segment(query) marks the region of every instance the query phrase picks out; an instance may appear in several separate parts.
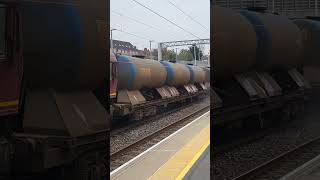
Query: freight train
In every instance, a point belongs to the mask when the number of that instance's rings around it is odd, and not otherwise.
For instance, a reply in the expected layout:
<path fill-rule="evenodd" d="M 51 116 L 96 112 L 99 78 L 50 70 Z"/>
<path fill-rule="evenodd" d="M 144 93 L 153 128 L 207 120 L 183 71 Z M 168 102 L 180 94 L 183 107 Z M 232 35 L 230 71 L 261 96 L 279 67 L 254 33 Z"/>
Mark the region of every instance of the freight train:
<path fill-rule="evenodd" d="M 0 96 L 0 179 L 32 179 L 36 178 L 45 179 L 64 179 L 99 180 L 108 177 L 108 164 L 105 159 L 109 156 L 108 149 L 109 145 L 108 136 L 109 127 L 107 117 L 107 112 L 102 103 L 108 98 L 103 99 L 103 93 L 107 90 L 102 88 L 106 80 L 105 68 L 107 64 L 106 41 L 105 35 L 107 31 L 106 18 L 107 6 L 106 1 L 102 0 L 89 1 L 85 0 L 71 1 L 67 0 L 55 1 L 46 0 L 40 1 L 26 0 L 22 1 L 8 0 L 0 0 L 0 7 Z"/>
<path fill-rule="evenodd" d="M 211 58 L 211 64 L 213 67 L 213 72 L 211 97 L 211 110 L 214 128 L 239 126 L 250 126 L 255 124 L 255 126 L 264 127 L 273 122 L 283 119 L 293 119 L 300 110 L 303 110 L 305 101 L 310 97 L 311 85 L 304 77 L 304 67 L 309 66 L 315 66 L 319 65 L 320 35 L 320 22 L 315 20 L 310 17 L 302 19 L 289 19 L 283 16 L 267 13 L 245 10 L 236 11 L 231 9 L 213 6 L 211 10 L 213 21 L 211 29 L 213 43 L 212 47 L 213 51 Z"/>
<path fill-rule="evenodd" d="M 189 102 L 193 100 L 207 96 L 210 88 L 210 69 L 207 67 L 200 67 L 176 63 L 172 63 L 167 61 L 159 61 L 126 56 L 118 54 L 114 55 L 111 51 L 110 56 L 111 62 L 110 69 L 110 84 L 111 110 L 114 121 L 120 118 L 128 117 L 134 120 L 139 120 L 147 116 L 151 116 L 156 114 L 163 110 L 185 102 Z"/>

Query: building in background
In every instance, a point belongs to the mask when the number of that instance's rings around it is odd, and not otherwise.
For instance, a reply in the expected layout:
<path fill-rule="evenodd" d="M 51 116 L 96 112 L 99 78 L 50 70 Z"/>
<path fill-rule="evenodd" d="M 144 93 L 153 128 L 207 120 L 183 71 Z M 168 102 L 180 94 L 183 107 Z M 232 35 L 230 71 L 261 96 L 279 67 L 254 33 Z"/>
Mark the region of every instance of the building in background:
<path fill-rule="evenodd" d="M 113 52 L 123 54 L 121 55 L 136 56 L 145 56 L 145 55 L 144 51 L 140 50 L 139 50 L 129 42 L 116 40 L 112 40 L 113 42 Z"/>
<path fill-rule="evenodd" d="M 285 16 L 294 17 L 316 16 L 318 16 L 319 15 L 318 10 L 320 7 L 320 0 L 213 0 L 213 4 L 225 7 L 236 9 L 245 9 L 249 7 L 266 7 L 268 12 L 275 12 Z"/>

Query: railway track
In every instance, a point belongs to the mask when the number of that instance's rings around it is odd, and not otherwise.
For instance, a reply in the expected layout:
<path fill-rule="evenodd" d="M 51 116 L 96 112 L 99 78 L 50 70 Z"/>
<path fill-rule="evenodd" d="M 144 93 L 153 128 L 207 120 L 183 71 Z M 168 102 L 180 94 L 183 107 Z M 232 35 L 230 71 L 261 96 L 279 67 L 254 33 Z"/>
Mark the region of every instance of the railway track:
<path fill-rule="evenodd" d="M 292 149 L 287 151 L 272 159 L 240 175 L 232 180 L 257 180 L 261 179 L 266 180 L 268 179 L 273 180 L 278 179 L 282 177 L 293 170 L 320 154 L 320 136 L 308 141 Z"/>
<path fill-rule="evenodd" d="M 213 157 L 214 157 L 222 153 L 229 152 L 227 151 L 233 150 L 237 148 L 241 148 L 241 146 L 256 142 L 257 141 L 261 140 L 267 136 L 268 135 L 273 133 L 277 131 L 277 129 L 273 127 L 269 127 L 266 129 L 262 129 L 256 130 L 256 132 L 244 135 L 243 137 L 236 137 L 236 140 L 234 135 L 230 138 L 232 138 L 232 140 L 228 139 L 229 140 L 222 140 L 222 141 L 227 143 L 219 144 L 214 144 L 213 151 Z M 276 126 L 280 127 L 284 127 L 287 125 L 285 124 L 279 124 Z"/>
<path fill-rule="evenodd" d="M 112 171 L 118 167 L 125 163 L 147 149 L 163 139 L 179 129 L 190 122 L 194 120 L 194 117 L 197 117 L 210 110 L 210 106 L 206 106 L 206 107 L 200 109 L 177 120 L 163 127 L 158 130 L 144 136 L 137 140 L 118 150 L 114 152 L 111 152 L 110 157 L 110 170 Z"/>
<path fill-rule="evenodd" d="M 140 126 L 144 124 L 149 123 L 156 119 L 160 119 L 161 118 L 169 115 L 173 113 L 177 112 L 181 110 L 189 107 L 193 105 L 191 104 L 187 104 L 189 105 L 186 105 L 175 108 L 174 109 L 163 112 L 151 117 L 148 117 L 138 121 L 130 121 L 126 123 L 119 125 L 118 125 L 113 128 L 112 129 L 110 133 L 112 137 L 122 132 L 124 132 L 130 129 Z"/>
<path fill-rule="evenodd" d="M 227 144 L 215 146 L 213 148 L 213 157 L 214 157 L 222 153 L 224 153 L 230 150 L 232 150 L 243 145 L 257 141 L 265 137 L 266 132 L 261 132 L 263 133 L 258 133 L 258 134 L 253 136 L 242 138 L 240 140 L 232 142 Z"/>

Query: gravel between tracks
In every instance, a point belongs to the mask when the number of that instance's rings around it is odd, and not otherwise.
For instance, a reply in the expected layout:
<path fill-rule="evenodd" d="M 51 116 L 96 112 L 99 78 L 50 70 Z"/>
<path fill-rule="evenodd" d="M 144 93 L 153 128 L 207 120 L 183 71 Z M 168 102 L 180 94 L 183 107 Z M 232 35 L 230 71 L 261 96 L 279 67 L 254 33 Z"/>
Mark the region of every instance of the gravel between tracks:
<path fill-rule="evenodd" d="M 175 112 L 164 117 L 156 120 L 154 120 L 149 123 L 142 124 L 142 125 L 130 130 L 116 134 L 111 135 L 110 140 L 110 153 L 111 153 L 115 152 L 124 147 L 128 144 L 137 140 L 143 136 L 150 134 L 155 131 L 170 124 L 174 121 L 179 119 L 182 118 L 188 114 L 190 114 L 196 110 L 194 109 L 200 109 L 205 107 L 209 105 L 210 103 L 209 98 L 205 98 L 205 99 L 185 108 L 177 112 Z"/>
<path fill-rule="evenodd" d="M 226 152 L 217 155 L 213 157 L 211 163 L 212 179 L 222 180 L 226 180 L 234 178 L 239 175 L 275 157 L 280 154 L 297 146 L 300 144 L 320 135 L 320 113 L 318 108 L 320 104 L 320 99 L 318 94 L 317 96 L 313 96 L 313 101 L 307 105 L 304 113 L 299 115 L 295 121 L 289 123 L 284 127 L 278 128 L 273 131 L 262 139 L 258 141 L 254 141 L 253 143 L 246 144 Z M 317 91 L 319 95 L 320 91 Z"/>

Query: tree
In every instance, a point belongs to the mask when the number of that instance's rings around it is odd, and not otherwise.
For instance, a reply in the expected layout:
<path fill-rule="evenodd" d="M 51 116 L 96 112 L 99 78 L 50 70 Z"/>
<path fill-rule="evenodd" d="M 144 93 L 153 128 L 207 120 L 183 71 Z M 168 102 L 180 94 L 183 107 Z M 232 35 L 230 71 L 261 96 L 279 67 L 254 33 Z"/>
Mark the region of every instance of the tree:
<path fill-rule="evenodd" d="M 192 54 L 193 60 L 195 56 L 194 53 L 194 47 L 196 48 L 196 59 L 199 60 L 199 51 L 200 53 L 200 60 L 203 56 L 203 54 L 202 50 L 201 50 L 196 46 L 192 46 L 193 47 L 189 47 L 189 49 Z"/>
<path fill-rule="evenodd" d="M 158 49 L 153 49 L 152 54 L 153 57 L 156 61 L 158 58 Z"/>
<path fill-rule="evenodd" d="M 172 50 L 170 50 L 164 49 L 162 53 L 163 60 L 171 61 L 175 62 L 176 57 L 176 53 Z"/>
<path fill-rule="evenodd" d="M 179 54 L 178 57 L 179 60 L 192 61 L 193 59 L 192 52 L 191 54 L 190 50 L 186 49 L 182 49 Z"/>

